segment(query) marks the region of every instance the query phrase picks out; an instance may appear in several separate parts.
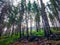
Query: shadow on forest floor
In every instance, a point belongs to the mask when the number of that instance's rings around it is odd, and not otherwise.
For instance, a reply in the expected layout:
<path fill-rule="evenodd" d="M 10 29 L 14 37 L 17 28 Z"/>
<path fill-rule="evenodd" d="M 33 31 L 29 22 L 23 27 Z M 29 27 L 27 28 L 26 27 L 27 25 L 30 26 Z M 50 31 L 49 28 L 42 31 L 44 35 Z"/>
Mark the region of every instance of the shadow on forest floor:
<path fill-rule="evenodd" d="M 43 40 L 32 42 L 28 42 L 27 40 L 23 41 L 23 39 L 21 42 L 17 41 L 12 44 L 9 45 L 56 45 L 60 44 L 60 41 L 52 40 L 47 40 L 43 39 Z"/>

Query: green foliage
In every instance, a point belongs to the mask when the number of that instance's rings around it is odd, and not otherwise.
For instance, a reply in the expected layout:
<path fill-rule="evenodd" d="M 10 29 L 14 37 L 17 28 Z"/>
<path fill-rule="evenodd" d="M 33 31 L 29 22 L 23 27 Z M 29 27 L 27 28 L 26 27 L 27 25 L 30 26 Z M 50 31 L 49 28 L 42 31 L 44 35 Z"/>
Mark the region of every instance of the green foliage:
<path fill-rule="evenodd" d="M 31 3 L 30 0 L 27 7 L 29 13 L 31 10 Z"/>
<path fill-rule="evenodd" d="M 36 2 L 34 1 L 32 10 L 34 11 L 32 12 L 39 12 L 38 6 Z"/>
<path fill-rule="evenodd" d="M 35 20 L 36 22 L 40 22 L 40 15 L 39 8 L 36 2 L 34 0 L 33 5 L 33 9 L 32 7 L 33 13 L 37 14 L 35 16 Z"/>
<path fill-rule="evenodd" d="M 21 8 L 20 6 L 21 10 L 20 8 L 20 13 L 24 13 L 24 0 L 21 0 Z"/>

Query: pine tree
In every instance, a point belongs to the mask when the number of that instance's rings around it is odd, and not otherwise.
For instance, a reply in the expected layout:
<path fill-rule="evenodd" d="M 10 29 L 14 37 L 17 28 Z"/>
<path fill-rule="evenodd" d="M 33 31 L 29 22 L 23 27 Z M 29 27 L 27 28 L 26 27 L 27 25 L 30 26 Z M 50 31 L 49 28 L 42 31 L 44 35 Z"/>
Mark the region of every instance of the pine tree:
<path fill-rule="evenodd" d="M 45 11 L 45 6 L 42 0 L 40 0 L 41 6 L 41 14 L 43 21 L 44 25 L 43 29 L 44 27 L 45 33 L 45 34 L 47 37 L 51 34 L 50 27 L 48 20 L 47 15 Z"/>
<path fill-rule="evenodd" d="M 27 8 L 28 14 L 30 21 L 30 33 L 32 36 L 32 17 L 31 13 L 32 7 L 30 0 L 29 0 Z"/>
<path fill-rule="evenodd" d="M 34 0 L 33 7 L 33 11 L 35 14 L 35 15 L 36 27 L 37 33 L 40 28 L 40 13 L 39 8 L 35 1 Z"/>

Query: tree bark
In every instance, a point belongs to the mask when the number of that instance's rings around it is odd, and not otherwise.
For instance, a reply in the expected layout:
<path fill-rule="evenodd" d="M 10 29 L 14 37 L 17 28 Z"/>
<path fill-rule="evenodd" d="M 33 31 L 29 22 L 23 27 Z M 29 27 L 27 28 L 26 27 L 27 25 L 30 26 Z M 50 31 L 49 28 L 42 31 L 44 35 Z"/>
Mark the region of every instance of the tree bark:
<path fill-rule="evenodd" d="M 45 11 L 45 6 L 43 2 L 42 1 L 43 0 L 39 0 L 41 1 L 41 11 L 42 18 L 44 22 L 43 21 L 44 25 L 45 34 L 48 38 L 50 34 L 51 33 L 49 24 L 46 12 Z"/>
<path fill-rule="evenodd" d="M 32 36 L 32 19 L 30 19 L 30 33 Z"/>
<path fill-rule="evenodd" d="M 0 24 L 0 38 L 2 34 L 2 26 Z"/>

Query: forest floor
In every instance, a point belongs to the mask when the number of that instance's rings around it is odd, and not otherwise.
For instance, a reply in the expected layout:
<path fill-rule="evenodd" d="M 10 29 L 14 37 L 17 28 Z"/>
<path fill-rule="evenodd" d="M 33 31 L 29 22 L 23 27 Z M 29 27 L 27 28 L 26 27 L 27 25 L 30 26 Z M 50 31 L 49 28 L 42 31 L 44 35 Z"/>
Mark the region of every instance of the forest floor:
<path fill-rule="evenodd" d="M 57 40 L 44 40 L 46 39 L 42 40 L 31 42 L 26 41 L 28 40 L 23 41 L 23 39 L 20 43 L 20 41 L 16 41 L 12 44 L 9 45 L 49 45 L 47 44 L 52 45 L 58 45 L 59 44 L 60 45 L 60 40 L 56 41 Z"/>

